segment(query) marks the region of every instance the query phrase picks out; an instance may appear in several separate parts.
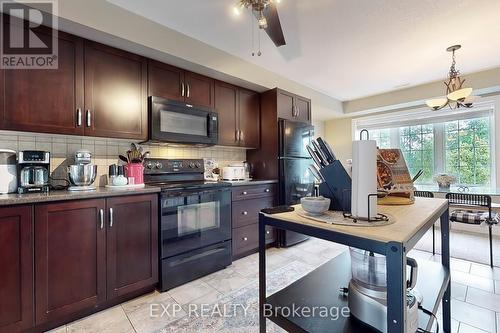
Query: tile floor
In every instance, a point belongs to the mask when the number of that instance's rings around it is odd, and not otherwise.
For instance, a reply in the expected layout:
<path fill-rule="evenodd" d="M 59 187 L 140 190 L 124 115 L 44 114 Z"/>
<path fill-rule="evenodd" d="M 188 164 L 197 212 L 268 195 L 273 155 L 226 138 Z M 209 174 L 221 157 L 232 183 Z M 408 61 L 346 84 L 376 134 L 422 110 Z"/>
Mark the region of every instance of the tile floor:
<path fill-rule="evenodd" d="M 230 299 L 238 297 L 238 292 L 258 282 L 258 255 L 254 254 L 234 262 L 230 267 L 164 293 L 154 292 L 74 322 L 54 330 L 55 333 L 72 332 L 158 332 L 170 332 L 169 325 L 189 319 L 187 315 L 190 304 L 213 304 L 223 299 Z M 452 258 L 452 323 L 453 333 L 472 333 L 481 332 L 500 333 L 500 268 L 492 269 L 488 266 Z M 346 250 L 346 247 L 317 239 L 312 239 L 297 246 L 286 249 L 269 248 L 267 255 L 267 263 L 268 275 L 291 266 L 299 267 L 306 273 Z M 428 252 L 412 250 L 410 256 L 431 260 L 440 260 L 439 255 L 433 256 Z M 159 304 L 160 302 L 164 307 L 176 311 L 169 311 L 170 316 L 154 317 L 154 311 L 162 311 L 150 306 Z M 207 327 L 198 327 L 197 331 L 214 331 L 209 321 L 201 323 Z M 256 328 L 241 330 L 234 328 L 230 332 L 259 332 Z M 270 332 L 283 332 L 279 329 L 270 325 Z"/>

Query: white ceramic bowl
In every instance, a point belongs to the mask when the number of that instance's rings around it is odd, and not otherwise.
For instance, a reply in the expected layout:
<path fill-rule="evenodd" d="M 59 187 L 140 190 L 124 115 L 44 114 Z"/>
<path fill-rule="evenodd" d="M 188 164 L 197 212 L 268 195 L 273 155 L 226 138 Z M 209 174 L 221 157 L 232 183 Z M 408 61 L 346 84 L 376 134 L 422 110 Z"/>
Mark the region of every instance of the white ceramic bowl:
<path fill-rule="evenodd" d="M 330 203 L 330 199 L 320 196 L 318 197 L 304 197 L 300 199 L 301 205 L 303 210 L 312 215 L 321 215 L 327 211 L 329 210 Z"/>

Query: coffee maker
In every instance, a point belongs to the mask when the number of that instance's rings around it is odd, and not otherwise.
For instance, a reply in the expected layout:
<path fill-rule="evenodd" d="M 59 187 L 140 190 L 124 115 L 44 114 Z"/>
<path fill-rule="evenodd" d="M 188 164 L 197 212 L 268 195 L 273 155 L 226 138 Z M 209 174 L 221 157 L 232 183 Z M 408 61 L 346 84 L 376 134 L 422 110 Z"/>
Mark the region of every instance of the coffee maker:
<path fill-rule="evenodd" d="M 18 179 L 19 183 L 18 190 L 18 194 L 42 192 L 48 192 L 50 188 L 49 182 L 50 164 L 50 152 L 44 151 L 27 150 L 18 152 Z"/>

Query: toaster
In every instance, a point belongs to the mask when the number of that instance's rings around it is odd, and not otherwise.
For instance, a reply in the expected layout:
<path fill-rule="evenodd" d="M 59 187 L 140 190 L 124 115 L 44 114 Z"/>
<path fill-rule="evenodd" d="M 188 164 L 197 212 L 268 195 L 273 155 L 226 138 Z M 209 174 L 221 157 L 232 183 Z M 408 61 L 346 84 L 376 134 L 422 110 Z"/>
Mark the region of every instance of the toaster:
<path fill-rule="evenodd" d="M 222 179 L 228 181 L 238 181 L 245 180 L 246 178 L 245 171 L 245 167 L 243 166 L 228 166 L 222 168 Z"/>

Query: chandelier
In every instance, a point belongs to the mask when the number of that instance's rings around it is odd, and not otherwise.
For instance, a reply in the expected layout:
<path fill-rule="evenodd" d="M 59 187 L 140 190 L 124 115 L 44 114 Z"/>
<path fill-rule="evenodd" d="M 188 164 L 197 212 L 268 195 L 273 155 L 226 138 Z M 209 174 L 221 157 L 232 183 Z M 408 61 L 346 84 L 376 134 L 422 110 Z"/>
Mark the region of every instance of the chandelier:
<path fill-rule="evenodd" d="M 462 107 L 471 108 L 476 97 L 472 95 L 473 88 L 464 88 L 463 85 L 466 80 L 460 77 L 460 71 L 456 69 L 455 51 L 460 49 L 462 45 L 454 45 L 446 49 L 448 52 L 452 52 L 452 63 L 449 72 L 448 80 L 444 83 L 446 87 L 446 96 L 444 97 L 432 99 L 426 101 L 427 106 L 434 110 L 439 110 L 447 106 L 448 106 L 452 109 L 456 109 Z"/>

